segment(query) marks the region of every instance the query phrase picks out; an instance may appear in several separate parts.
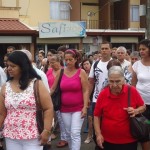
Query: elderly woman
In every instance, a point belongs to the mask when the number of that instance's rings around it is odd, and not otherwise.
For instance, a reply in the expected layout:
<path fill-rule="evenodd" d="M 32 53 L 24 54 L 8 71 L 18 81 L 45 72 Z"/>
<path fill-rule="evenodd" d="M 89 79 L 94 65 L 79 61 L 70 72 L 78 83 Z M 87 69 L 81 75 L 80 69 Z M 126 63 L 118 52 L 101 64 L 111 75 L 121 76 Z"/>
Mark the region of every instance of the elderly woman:
<path fill-rule="evenodd" d="M 145 106 L 143 101 L 140 95 L 134 87 L 131 87 L 131 105 L 132 106 L 128 107 L 128 85 L 125 84 L 124 73 L 121 67 L 119 66 L 114 66 L 109 69 L 108 74 L 108 80 L 109 86 L 108 86 L 102 90 L 102 91 L 99 95 L 96 105 L 94 113 L 94 121 L 95 133 L 97 138 L 97 142 L 99 147 L 98 149 L 111 150 L 137 150 L 137 140 L 133 138 L 130 132 L 129 120 L 129 116 L 133 117 L 138 114 L 143 112 L 145 110 Z"/>

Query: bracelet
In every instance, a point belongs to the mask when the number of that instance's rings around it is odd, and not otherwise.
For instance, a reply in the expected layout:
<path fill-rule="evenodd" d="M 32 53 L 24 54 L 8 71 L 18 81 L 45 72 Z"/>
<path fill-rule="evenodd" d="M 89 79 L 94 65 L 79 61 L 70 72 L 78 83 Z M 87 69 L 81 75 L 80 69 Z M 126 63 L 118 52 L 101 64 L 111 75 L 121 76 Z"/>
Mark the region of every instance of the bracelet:
<path fill-rule="evenodd" d="M 50 131 L 46 129 L 42 130 L 50 134 L 51 134 L 51 131 Z"/>

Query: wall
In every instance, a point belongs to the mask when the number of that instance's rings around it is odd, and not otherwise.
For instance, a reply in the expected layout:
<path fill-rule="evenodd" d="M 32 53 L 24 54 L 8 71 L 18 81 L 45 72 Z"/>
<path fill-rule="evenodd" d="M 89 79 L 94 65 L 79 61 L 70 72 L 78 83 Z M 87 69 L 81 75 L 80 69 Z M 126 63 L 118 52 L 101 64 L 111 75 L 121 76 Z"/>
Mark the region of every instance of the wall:
<path fill-rule="evenodd" d="M 14 9 L 12 10 L 8 9 L 10 8 L 6 8 L 4 9 L 0 8 L 0 18 L 15 18 L 19 19 L 19 11 Z"/>
<path fill-rule="evenodd" d="M 50 20 L 50 11 L 49 0 L 39 0 L 41 1 L 33 0 L 20 0 L 20 4 L 19 4 L 21 8 L 20 11 L 20 20 L 29 25 L 30 26 L 35 27 L 33 26 L 38 26 L 38 23 L 43 22 L 49 22 Z"/>

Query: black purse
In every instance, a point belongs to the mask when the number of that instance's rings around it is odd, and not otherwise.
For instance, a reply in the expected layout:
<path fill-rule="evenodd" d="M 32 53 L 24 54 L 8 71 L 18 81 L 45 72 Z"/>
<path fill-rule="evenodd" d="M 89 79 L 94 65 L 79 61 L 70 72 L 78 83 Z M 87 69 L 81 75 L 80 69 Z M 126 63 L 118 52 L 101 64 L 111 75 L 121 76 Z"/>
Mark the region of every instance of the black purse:
<path fill-rule="evenodd" d="M 150 125 L 148 125 L 148 119 L 144 116 L 142 114 L 138 114 L 140 115 L 136 115 L 135 117 L 130 117 L 130 127 L 131 133 L 134 138 L 139 140 L 145 138 L 149 138 L 150 140 Z M 131 101 L 130 102 L 131 89 L 130 91 L 131 87 L 129 85 L 128 87 L 128 107 L 130 107 L 130 103 Z"/>
<path fill-rule="evenodd" d="M 57 86 L 54 92 L 51 96 L 53 104 L 54 110 L 56 111 L 60 110 L 61 106 L 61 93 L 60 84 L 61 80 L 64 70 L 65 69 L 61 69 L 59 79 L 57 85 Z"/>
<path fill-rule="evenodd" d="M 35 80 L 34 85 L 34 93 L 36 105 L 36 116 L 37 126 L 39 133 L 40 134 L 41 134 L 44 128 L 44 123 L 43 112 L 40 101 L 39 90 L 39 80 Z"/>

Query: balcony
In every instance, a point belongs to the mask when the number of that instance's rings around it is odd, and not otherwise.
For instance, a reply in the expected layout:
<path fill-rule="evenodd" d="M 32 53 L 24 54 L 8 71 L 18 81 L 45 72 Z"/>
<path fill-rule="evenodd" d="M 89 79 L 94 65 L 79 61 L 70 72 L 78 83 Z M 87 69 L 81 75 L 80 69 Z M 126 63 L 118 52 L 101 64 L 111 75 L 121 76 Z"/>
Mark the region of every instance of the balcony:
<path fill-rule="evenodd" d="M 124 22 L 120 20 L 112 20 L 110 23 L 110 25 L 106 24 L 107 23 L 102 20 L 81 20 L 86 22 L 86 28 L 89 29 L 112 29 L 116 30 L 119 29 L 117 30 L 121 29 L 125 29 L 124 26 Z"/>

